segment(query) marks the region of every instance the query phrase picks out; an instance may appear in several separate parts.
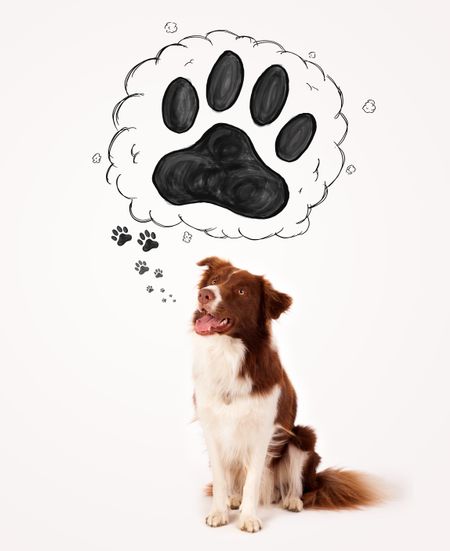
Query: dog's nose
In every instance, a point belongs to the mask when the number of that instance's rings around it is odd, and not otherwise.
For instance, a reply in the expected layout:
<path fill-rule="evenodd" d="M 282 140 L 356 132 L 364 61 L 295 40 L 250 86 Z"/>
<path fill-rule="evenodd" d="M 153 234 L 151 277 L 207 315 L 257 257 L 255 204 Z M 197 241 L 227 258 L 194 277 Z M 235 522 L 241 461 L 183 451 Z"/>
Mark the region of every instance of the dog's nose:
<path fill-rule="evenodd" d="M 215 297 L 214 293 L 211 289 L 205 288 L 204 288 L 199 291 L 198 298 L 198 300 L 201 305 L 205 305 L 215 299 Z"/>

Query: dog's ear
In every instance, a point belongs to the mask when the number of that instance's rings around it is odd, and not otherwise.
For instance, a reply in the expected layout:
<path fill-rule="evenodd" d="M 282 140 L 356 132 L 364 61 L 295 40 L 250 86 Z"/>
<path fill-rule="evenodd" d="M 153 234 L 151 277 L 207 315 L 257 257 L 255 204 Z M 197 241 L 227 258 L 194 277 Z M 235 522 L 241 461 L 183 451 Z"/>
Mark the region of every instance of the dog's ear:
<path fill-rule="evenodd" d="M 272 286 L 267 280 L 263 279 L 264 291 L 264 303 L 266 314 L 266 318 L 271 319 L 278 319 L 282 313 L 288 310 L 292 303 L 292 299 L 289 295 L 275 290 Z"/>
<path fill-rule="evenodd" d="M 205 266 L 208 268 L 203 273 L 200 280 L 199 285 L 198 285 L 200 289 L 207 285 L 211 275 L 216 270 L 223 267 L 227 266 L 231 266 L 231 263 L 227 261 L 214 256 L 208 257 L 196 263 L 199 266 Z"/>
<path fill-rule="evenodd" d="M 211 256 L 204 259 L 198 262 L 197 263 L 198 266 L 206 266 L 210 269 L 214 270 L 221 267 L 227 266 L 231 266 L 230 262 L 219 258 L 215 256 Z"/>

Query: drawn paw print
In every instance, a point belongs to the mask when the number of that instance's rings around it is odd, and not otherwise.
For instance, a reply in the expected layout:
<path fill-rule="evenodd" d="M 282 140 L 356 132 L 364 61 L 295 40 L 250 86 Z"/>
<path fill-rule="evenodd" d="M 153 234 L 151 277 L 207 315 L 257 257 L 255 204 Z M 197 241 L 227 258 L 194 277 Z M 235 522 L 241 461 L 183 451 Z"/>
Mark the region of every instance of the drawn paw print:
<path fill-rule="evenodd" d="M 123 245 L 132 239 L 132 236 L 128 234 L 128 230 L 127 227 L 123 227 L 117 226 L 116 229 L 111 230 L 113 234 L 111 237 L 112 240 L 116 241 L 118 246 L 122 246 Z"/>
<path fill-rule="evenodd" d="M 155 268 L 154 274 L 156 278 L 160 278 L 163 277 L 163 271 L 161 269 L 157 268 L 156 270 Z"/>
<path fill-rule="evenodd" d="M 110 165 L 107 174 L 108 182 L 129 200 L 130 215 L 137 221 L 153 223 L 160 227 L 181 227 L 192 233 L 191 228 L 217 238 L 245 238 L 255 240 L 274 237 L 289 238 L 304 234 L 309 227 L 311 210 L 324 201 L 329 187 L 341 174 L 345 160 L 342 146 L 348 131 L 342 91 L 336 82 L 317 62 L 313 53 L 309 58 L 287 50 L 277 41 L 257 39 L 223 30 L 214 30 L 203 35 L 188 36 L 161 48 L 155 57 L 149 56 L 129 71 L 125 84 L 126 96 L 116 106 L 113 113 L 116 130 L 109 147 Z"/>
<path fill-rule="evenodd" d="M 246 132 L 230 124 L 220 122 L 210 127 L 193 146 L 171 152 L 163 156 L 156 165 L 153 175 L 153 182 L 161 196 L 171 204 L 178 205 L 206 202 L 226 208 L 239 215 L 253 218 L 266 219 L 274 216 L 284 209 L 289 199 L 289 189 L 283 177 L 264 163 Z M 289 77 L 287 72 L 280 64 L 273 64 L 262 72 L 253 85 L 250 100 L 250 114 L 257 127 L 264 127 L 276 121 L 282 112 L 289 95 Z M 210 109 L 224 114 L 238 101 L 244 79 L 244 67 L 240 58 L 234 51 L 226 50 L 217 60 L 210 71 L 206 84 L 206 100 Z M 162 101 L 163 122 L 169 130 L 178 134 L 187 132 L 193 128 L 200 108 L 198 93 L 190 81 L 180 76 L 168 85 Z M 311 113 L 299 113 L 288 121 L 273 138 L 276 155 L 282 162 L 291 163 L 297 161 L 308 148 L 316 133 L 316 120 Z"/>
<path fill-rule="evenodd" d="M 141 275 L 148 271 L 149 271 L 149 267 L 147 265 L 145 261 L 142 261 L 140 260 L 135 263 L 135 270 Z"/>
<path fill-rule="evenodd" d="M 155 289 L 151 286 L 147 286 L 146 290 L 147 290 L 148 293 L 152 293 L 154 290 Z"/>
<path fill-rule="evenodd" d="M 144 252 L 148 252 L 152 249 L 160 247 L 159 246 L 159 244 L 156 240 L 155 242 L 156 236 L 154 232 L 150 232 L 146 229 L 145 232 L 139 234 L 140 239 L 137 240 L 139 245 L 141 245 Z"/>

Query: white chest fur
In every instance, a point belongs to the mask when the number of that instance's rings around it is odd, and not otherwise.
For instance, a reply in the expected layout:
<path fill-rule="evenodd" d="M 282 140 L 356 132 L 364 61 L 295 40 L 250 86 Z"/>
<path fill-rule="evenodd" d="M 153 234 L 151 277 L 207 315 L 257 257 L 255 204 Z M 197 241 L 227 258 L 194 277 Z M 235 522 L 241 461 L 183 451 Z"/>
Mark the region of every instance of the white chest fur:
<path fill-rule="evenodd" d="M 193 372 L 195 388 L 199 394 L 198 398 L 212 400 L 216 399 L 220 401 L 233 399 L 239 396 L 246 395 L 251 391 L 251 381 L 239 376 L 242 363 L 244 360 L 246 351 L 243 343 L 240 339 L 236 339 L 223 335 L 200 336 L 194 334 L 194 363 Z"/>
<path fill-rule="evenodd" d="M 240 376 L 240 369 L 246 353 L 244 344 L 240 340 L 223 335 L 202 336 L 194 335 L 194 363 L 193 372 L 197 415 L 207 437 L 213 438 L 220 447 L 222 457 L 228 463 L 236 460 L 246 462 L 249 453 L 257 446 L 259 441 L 268 439 L 273 432 L 280 390 L 277 386 L 268 394 L 261 396 L 251 394 L 252 386 L 251 380 Z"/>

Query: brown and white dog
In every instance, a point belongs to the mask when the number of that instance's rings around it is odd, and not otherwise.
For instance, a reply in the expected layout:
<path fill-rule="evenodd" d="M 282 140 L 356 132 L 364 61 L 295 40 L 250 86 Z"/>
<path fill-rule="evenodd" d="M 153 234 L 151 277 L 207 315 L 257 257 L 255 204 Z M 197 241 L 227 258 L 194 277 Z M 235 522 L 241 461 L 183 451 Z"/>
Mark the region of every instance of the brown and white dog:
<path fill-rule="evenodd" d="M 290 307 L 292 300 L 287 294 L 276 291 L 265 278 L 234 267 L 231 263 L 215 257 L 208 257 L 197 264 L 207 267 L 199 282 L 198 307 L 193 319 L 195 334 L 193 378 L 195 408 L 205 436 L 213 477 L 209 492 L 213 497 L 212 508 L 205 521 L 209 526 L 216 527 L 228 524 L 228 508 L 241 510 L 239 524 L 242 530 L 253 532 L 261 530 L 261 522 L 257 515 L 257 504 L 280 502 L 286 510 L 300 512 L 304 507 L 325 509 L 354 508 L 378 502 L 378 491 L 363 474 L 352 471 L 329 469 L 317 473 L 320 457 L 315 451 L 316 436 L 312 428 L 295 425 L 297 404 L 295 391 L 281 363 L 271 335 L 271 323 Z"/>

